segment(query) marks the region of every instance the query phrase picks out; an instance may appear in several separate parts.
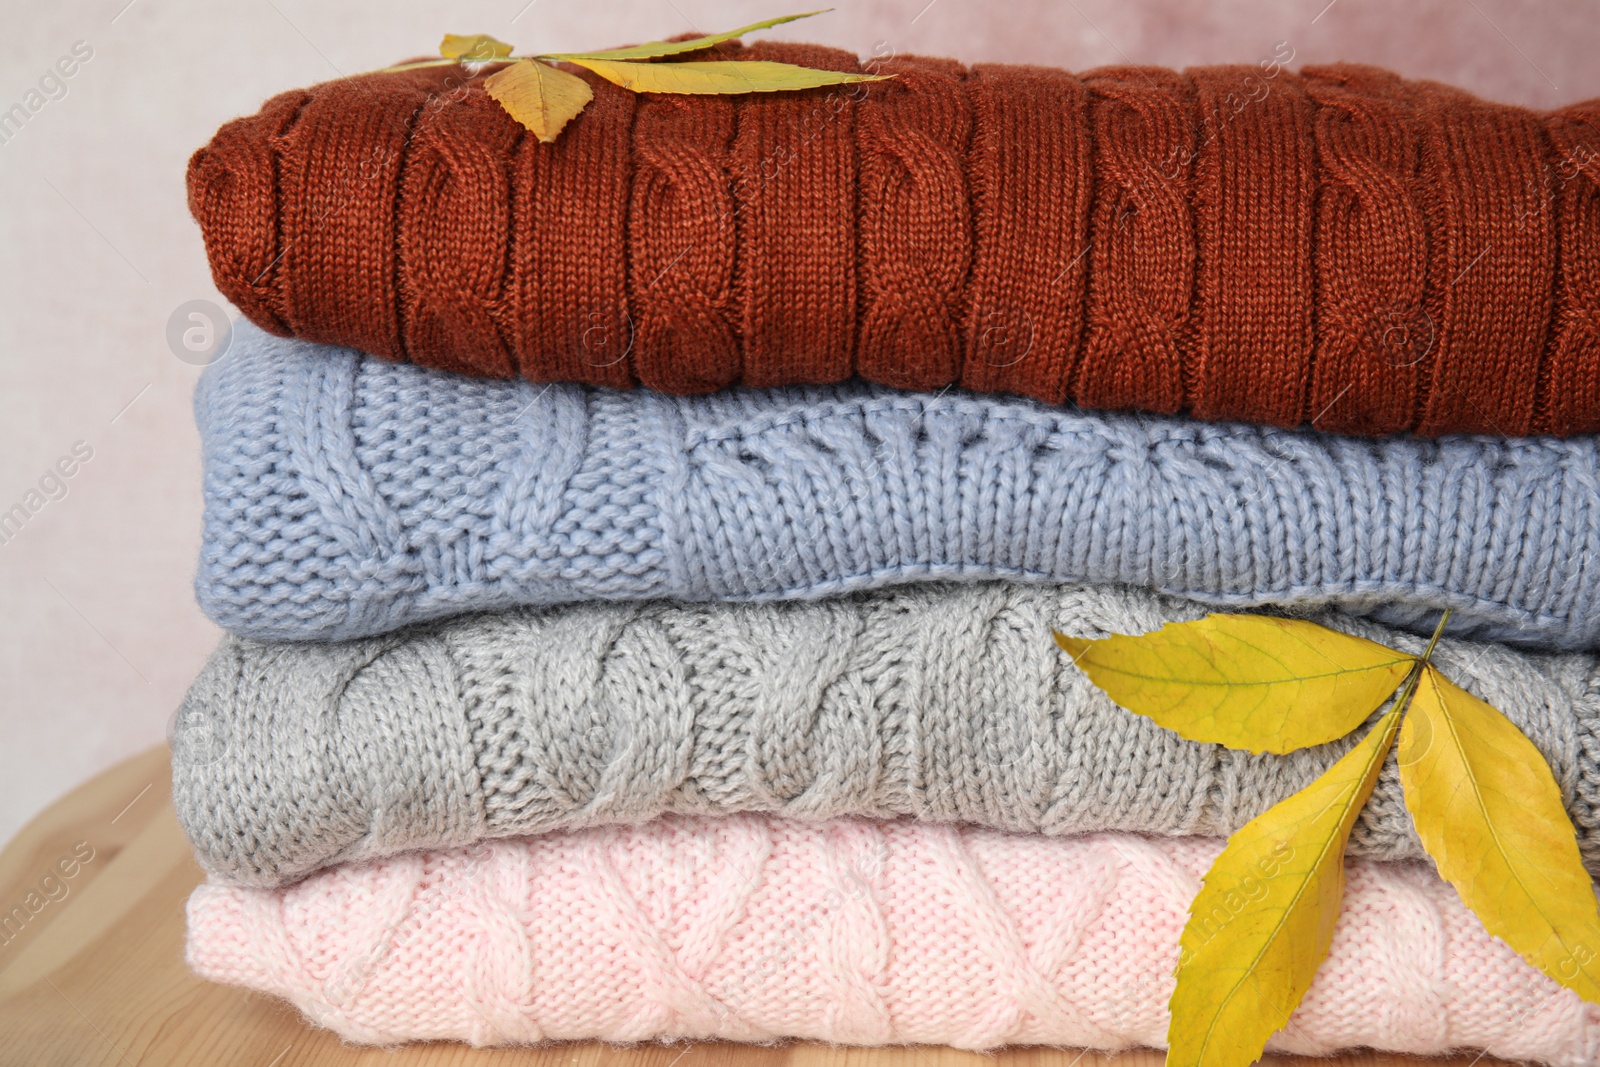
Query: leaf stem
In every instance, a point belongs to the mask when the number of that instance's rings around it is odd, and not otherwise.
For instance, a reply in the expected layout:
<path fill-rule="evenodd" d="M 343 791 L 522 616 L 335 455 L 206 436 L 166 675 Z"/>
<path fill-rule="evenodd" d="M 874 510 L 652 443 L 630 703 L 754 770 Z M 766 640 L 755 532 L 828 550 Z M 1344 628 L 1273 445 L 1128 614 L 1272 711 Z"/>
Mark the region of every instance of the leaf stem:
<path fill-rule="evenodd" d="M 382 69 L 375 73 L 386 73 L 399 72 L 428 67 L 477 64 L 513 63 L 527 59 L 535 59 L 543 57 L 521 56 L 500 56 L 480 58 L 463 57 L 454 58 L 442 58 L 413 61 Z"/>
<path fill-rule="evenodd" d="M 1422 656 L 1420 662 L 1425 665 L 1431 663 L 1431 657 L 1442 634 L 1452 614 L 1452 609 L 1445 608 L 1438 623 Z"/>
<path fill-rule="evenodd" d="M 1403 713 L 1407 711 L 1425 669 L 1431 666 L 1431 657 L 1453 610 L 1446 607 L 1421 657 L 1418 658 L 1406 679 L 1400 696 L 1394 705 L 1395 709 Z"/>
<path fill-rule="evenodd" d="M 428 67 L 453 65 L 466 66 L 472 64 L 482 65 L 499 64 L 509 64 L 529 60 L 534 60 L 549 63 L 564 59 L 561 55 L 507 55 L 477 58 L 466 56 L 451 58 L 437 58 L 413 61 L 381 69 L 375 73 L 386 73 L 399 72 Z"/>

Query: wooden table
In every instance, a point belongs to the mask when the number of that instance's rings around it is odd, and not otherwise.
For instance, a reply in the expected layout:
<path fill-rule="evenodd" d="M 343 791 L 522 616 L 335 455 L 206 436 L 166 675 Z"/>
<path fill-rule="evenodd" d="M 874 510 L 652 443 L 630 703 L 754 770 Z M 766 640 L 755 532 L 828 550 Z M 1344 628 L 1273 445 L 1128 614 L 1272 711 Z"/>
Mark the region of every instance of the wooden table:
<path fill-rule="evenodd" d="M 128 760 L 83 785 L 36 818 L 0 854 L 0 907 L 8 911 L 30 899 L 37 910 L 24 925 L 0 929 L 0 1065 L 23 1067 L 129 1067 L 353 1065 L 461 1067 L 516 1063 L 525 1067 L 1037 1067 L 1160 1067 L 1162 1053 L 1141 1050 L 1112 1056 L 1074 1050 L 1021 1049 L 985 1056 L 942 1048 L 851 1049 L 798 1042 L 776 1048 L 714 1043 L 620 1047 L 593 1043 L 552 1045 L 534 1049 L 488 1051 L 435 1043 L 391 1051 L 343 1045 L 333 1033 L 310 1028 L 289 1005 L 259 994 L 199 981 L 183 962 L 183 901 L 201 878 L 170 804 L 168 760 L 164 747 Z M 1267 1064 L 1309 1067 L 1494 1067 L 1491 1059 L 1419 1060 L 1394 1055 L 1360 1054 L 1330 1060 L 1269 1056 Z M 60 878 L 58 862 L 89 855 L 70 878 Z M 57 878 L 41 891 L 41 880 L 54 870 Z"/>

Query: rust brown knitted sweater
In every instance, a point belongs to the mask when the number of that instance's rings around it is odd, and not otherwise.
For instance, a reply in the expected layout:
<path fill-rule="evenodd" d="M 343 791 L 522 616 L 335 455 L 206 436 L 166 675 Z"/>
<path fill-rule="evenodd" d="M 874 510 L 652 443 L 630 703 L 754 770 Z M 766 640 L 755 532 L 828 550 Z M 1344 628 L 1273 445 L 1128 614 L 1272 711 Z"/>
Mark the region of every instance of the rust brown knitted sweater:
<path fill-rule="evenodd" d="M 797 93 L 720 97 L 634 95 L 586 73 L 596 98 L 553 144 L 539 144 L 458 69 L 367 75 L 276 96 L 255 116 L 230 122 L 190 161 L 189 194 L 219 288 L 264 329 L 470 374 L 689 391 L 863 378 L 912 390 L 958 386 L 1061 402 L 1362 433 L 1579 433 L 1600 430 L 1600 100 L 1540 114 L 1364 67 L 1113 68 L 1087 73 L 901 56 L 873 65 L 895 80 Z M 855 56 L 819 46 L 764 43 L 728 54 L 858 70 Z"/>

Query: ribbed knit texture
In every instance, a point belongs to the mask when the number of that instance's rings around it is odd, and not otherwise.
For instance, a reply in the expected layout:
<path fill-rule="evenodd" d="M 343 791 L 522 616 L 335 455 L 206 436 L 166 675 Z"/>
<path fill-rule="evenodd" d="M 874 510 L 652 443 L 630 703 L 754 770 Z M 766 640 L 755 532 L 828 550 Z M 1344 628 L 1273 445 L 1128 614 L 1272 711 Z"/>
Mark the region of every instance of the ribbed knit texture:
<path fill-rule="evenodd" d="M 981 583 L 909 587 L 811 603 L 697 606 L 601 604 L 464 617 L 386 637 L 332 644 L 224 642 L 194 684 L 177 718 L 173 744 L 174 803 L 202 863 L 221 879 L 260 886 L 292 880 L 326 864 L 492 838 L 650 819 L 666 812 L 717 815 L 755 811 L 813 820 L 844 816 L 904 816 L 1056 835 L 1110 829 L 1181 835 L 1224 835 L 1311 781 L 1350 747 L 1346 741 L 1286 756 L 1257 756 L 1190 742 L 1112 704 L 1050 639 L 1051 628 L 1086 636 L 1144 632 L 1203 614 L 1195 604 L 1124 589 Z M 1563 789 L 1587 863 L 1600 873 L 1600 680 L 1593 655 L 1538 656 L 1446 638 L 1436 660 L 1452 678 L 1505 712 L 1543 751 Z M 1392 760 L 1352 834 L 1351 853 L 1389 858 L 1420 857 Z M 1414 652 L 1425 640 L 1331 614 L 1318 621 Z"/>
<path fill-rule="evenodd" d="M 969 394 L 908 395 L 866 385 L 733 391 L 702 397 L 469 379 L 272 336 L 241 322 L 229 356 L 207 368 L 195 398 L 204 452 L 205 529 L 196 592 L 204 610 L 230 632 L 262 638 L 329 639 L 370 635 L 449 613 L 586 600 L 807 598 L 919 580 L 999 578 L 1133 584 L 1226 606 L 1331 604 L 1426 632 L 1446 605 L 1456 610 L 1451 632 L 1531 645 L 1586 649 L 1600 643 L 1600 438 L 1359 438 L 1149 416 L 1088 414 Z"/>
<path fill-rule="evenodd" d="M 1579 433 L 1600 430 L 1600 100 L 1541 115 L 1366 67 L 1105 68 L 1087 73 L 900 56 L 870 65 L 893 81 L 796 93 L 716 98 L 632 94 L 581 70 L 596 99 L 551 145 L 538 143 L 458 69 L 350 77 L 272 98 L 257 115 L 229 123 L 190 161 L 189 196 L 219 288 L 257 323 L 274 331 L 471 374 L 701 392 L 728 386 L 836 382 L 851 375 L 918 391 L 954 385 L 1045 400 L 1362 433 Z M 854 55 L 820 46 L 764 43 L 726 55 L 858 71 Z"/>
<path fill-rule="evenodd" d="M 721 1038 L 750 1041 L 795 1037 L 856 1044 L 937 1043 L 980 1049 L 1009 1044 L 1051 1044 L 1106 1049 L 1163 1045 L 1180 931 L 1202 874 L 1221 846 L 1215 839 L 1152 839 L 1128 834 L 1044 839 L 913 823 L 834 822 L 818 825 L 746 816 L 559 834 L 331 869 L 284 891 L 201 885 L 189 900 L 188 960 L 202 977 L 288 997 L 311 1020 L 359 1043 L 452 1039 L 487 1045 L 593 1038 L 621 1041 Z M 1495 939 L 1425 865 L 1353 861 L 1333 946 L 1303 1003 L 1269 1049 L 1313 1055 L 1360 1047 L 1427 1055 L 1477 1047 L 1508 1059 L 1587 1067 L 1600 1060 L 1600 1011 L 1531 968 Z"/>

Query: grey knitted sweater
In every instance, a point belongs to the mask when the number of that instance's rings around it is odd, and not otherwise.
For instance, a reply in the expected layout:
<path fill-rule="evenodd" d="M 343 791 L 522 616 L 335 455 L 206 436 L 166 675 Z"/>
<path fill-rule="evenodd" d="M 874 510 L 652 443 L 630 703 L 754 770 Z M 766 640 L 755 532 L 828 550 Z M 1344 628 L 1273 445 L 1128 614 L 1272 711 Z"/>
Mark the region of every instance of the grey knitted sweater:
<path fill-rule="evenodd" d="M 1114 829 L 1170 834 L 1225 834 L 1310 781 L 1350 746 L 1345 741 L 1286 756 L 1255 756 L 1188 741 L 1110 703 L 1052 642 L 1051 627 L 1086 636 L 1145 631 L 1205 613 L 1200 606 L 1130 589 L 983 583 L 911 586 L 822 601 L 755 605 L 591 604 L 460 617 L 375 638 L 324 645 L 225 639 L 189 692 L 175 723 L 173 760 L 177 810 L 203 864 L 224 880 L 253 885 L 285 883 L 327 864 L 427 847 L 683 813 L 770 812 L 800 818 L 906 816 L 1052 834 Z M 1547 755 L 1566 794 L 1590 869 L 1600 870 L 1600 677 L 1588 654 L 1538 655 L 1446 639 L 1435 659 L 1455 680 L 1507 713 Z M 1391 764 L 1355 830 L 1351 851 L 1390 859 L 1421 854 Z M 1324 613 L 1317 621 L 1416 652 L 1423 641 L 1367 622 Z"/>

